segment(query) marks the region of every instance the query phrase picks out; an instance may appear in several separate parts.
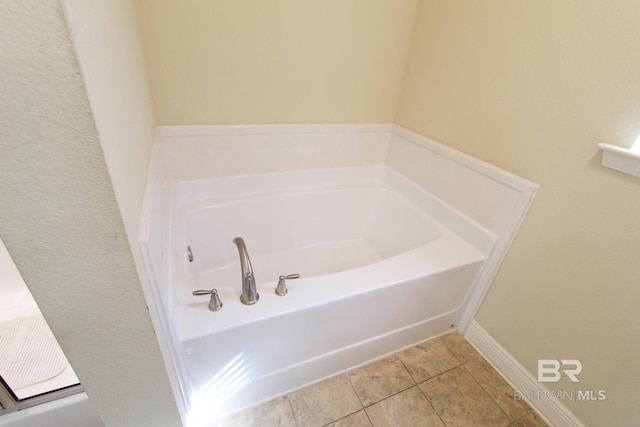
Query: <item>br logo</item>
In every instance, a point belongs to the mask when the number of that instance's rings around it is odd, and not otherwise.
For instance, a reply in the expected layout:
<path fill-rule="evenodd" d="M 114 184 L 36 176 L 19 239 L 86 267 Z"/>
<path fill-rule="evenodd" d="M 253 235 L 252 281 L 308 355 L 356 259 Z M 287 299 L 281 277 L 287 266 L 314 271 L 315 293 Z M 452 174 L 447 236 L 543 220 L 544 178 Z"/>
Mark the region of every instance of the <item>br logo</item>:
<path fill-rule="evenodd" d="M 551 359 L 538 359 L 538 383 L 554 383 L 559 381 L 563 377 L 562 373 L 574 383 L 580 382 L 577 376 L 582 370 L 582 364 L 579 360 L 573 359 L 563 359 L 559 360 Z"/>

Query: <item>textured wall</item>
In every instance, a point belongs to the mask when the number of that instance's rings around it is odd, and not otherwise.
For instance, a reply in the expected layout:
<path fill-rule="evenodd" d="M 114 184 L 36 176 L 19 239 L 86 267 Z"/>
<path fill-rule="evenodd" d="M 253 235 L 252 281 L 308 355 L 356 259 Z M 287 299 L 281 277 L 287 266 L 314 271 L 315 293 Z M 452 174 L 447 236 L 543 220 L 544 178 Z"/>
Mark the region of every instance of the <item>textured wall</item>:
<path fill-rule="evenodd" d="M 0 9 L 0 151 L 0 234 L 86 390 L 94 406 L 107 426 L 176 426 L 179 421 L 137 275 L 76 60 L 60 4 L 45 0 L 23 1 L 3 0 Z"/>
<path fill-rule="evenodd" d="M 417 0 L 334 0 L 312 1 L 288 0 L 261 1 L 241 0 L 184 1 L 168 0 L 137 0 L 147 64 L 158 123 L 164 125 L 263 123 L 350 123 L 391 122 L 394 116 Z"/>
<path fill-rule="evenodd" d="M 563 402 L 588 425 L 632 425 L 638 423 L 634 397 L 640 395 L 640 332 L 638 243 L 640 239 L 640 180 L 602 167 L 595 143 L 607 142 L 630 146 L 640 131 L 640 56 L 638 51 L 640 3 L 634 0 L 604 2 L 596 0 L 566 1 L 527 1 L 455 2 L 444 0 L 420 0 L 396 123 L 440 141 L 541 184 L 537 198 L 476 319 L 493 337 L 535 375 L 538 359 L 581 359 L 583 366 L 579 384 L 563 382 L 551 386 L 559 390 L 581 389 L 606 390 L 606 401 Z"/>

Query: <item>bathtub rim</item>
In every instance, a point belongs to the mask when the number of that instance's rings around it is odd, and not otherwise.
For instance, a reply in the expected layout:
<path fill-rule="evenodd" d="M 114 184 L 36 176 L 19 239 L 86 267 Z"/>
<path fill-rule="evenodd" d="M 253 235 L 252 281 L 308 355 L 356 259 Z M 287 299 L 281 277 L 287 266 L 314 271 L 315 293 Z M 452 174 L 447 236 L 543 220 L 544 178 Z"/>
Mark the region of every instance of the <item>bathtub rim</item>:
<path fill-rule="evenodd" d="M 439 254 L 431 252 L 442 245 L 450 251 L 456 251 L 463 262 L 474 262 L 488 259 L 498 239 L 493 233 L 456 211 L 387 166 L 373 165 L 341 168 L 305 170 L 234 176 L 184 182 L 173 186 L 169 246 L 167 250 L 173 262 L 166 263 L 165 277 L 171 279 L 170 293 L 166 294 L 167 309 L 170 313 L 176 330 L 176 340 L 183 341 L 255 321 L 262 317 L 285 313 L 313 305 L 308 303 L 273 313 L 266 312 L 264 300 L 255 305 L 244 319 L 235 318 L 225 327 L 217 327 L 211 316 L 227 312 L 236 301 L 230 301 L 220 313 L 206 312 L 206 301 L 194 299 L 182 285 L 189 283 L 188 278 L 178 276 L 177 262 L 188 263 L 182 252 L 185 241 L 183 226 L 186 216 L 191 210 L 208 204 L 211 200 L 248 198 L 265 195 L 263 188 L 270 188 L 275 184 L 287 183 L 284 189 L 280 188 L 267 194 L 278 194 L 287 192 L 338 188 L 342 189 L 370 185 L 381 186 L 407 199 L 414 206 L 433 219 L 440 230 L 440 236 L 433 241 L 408 251 L 408 257 L 431 253 L 436 260 Z M 388 286 L 417 277 L 436 273 L 459 265 L 448 261 L 439 266 L 428 263 L 386 282 L 378 279 L 385 268 L 397 269 L 407 252 L 350 270 L 305 278 L 292 283 L 292 287 L 304 283 L 318 289 L 323 281 L 332 281 L 346 276 L 356 283 L 360 293 L 364 290 L 363 277 L 368 278 L 371 289 Z M 276 281 L 263 281 L 259 291 L 261 295 L 270 295 Z M 338 298 L 317 296 L 316 303 L 327 303 Z M 182 189 L 196 188 L 195 194 L 183 194 Z M 237 197 L 230 196 L 238 190 L 238 180 L 243 187 Z M 185 300 L 190 307 L 180 307 Z M 207 194 L 204 203 L 200 198 Z M 464 304 L 469 294 L 459 304 Z"/>
<path fill-rule="evenodd" d="M 269 188 L 274 185 L 281 185 L 287 189 L 274 192 L 312 189 L 341 188 L 345 186 L 345 180 L 349 180 L 349 185 L 378 185 L 386 187 L 404 197 L 431 217 L 442 227 L 461 237 L 475 249 L 489 259 L 498 241 L 498 236 L 461 212 L 457 210 L 387 165 L 366 165 L 331 168 L 296 170 L 291 171 L 244 174 L 184 181 L 170 184 L 169 211 L 165 226 L 164 258 L 171 262 L 163 262 L 161 280 L 156 281 L 159 285 L 158 293 L 163 309 L 171 322 L 177 321 L 176 308 L 176 290 L 172 283 L 176 278 L 175 262 L 181 262 L 183 248 L 176 246 L 180 241 L 179 221 L 183 221 L 187 210 L 203 203 L 197 200 L 203 197 L 207 200 L 218 197 L 224 198 L 247 197 L 257 194 L 263 194 L 265 188 Z M 203 196 L 210 192 L 212 186 L 220 186 L 213 195 Z M 184 188 L 190 190 L 189 194 L 184 194 Z M 236 191 L 240 191 L 239 196 L 232 196 Z M 235 183 L 239 183 L 243 186 L 239 189 Z"/>
<path fill-rule="evenodd" d="M 223 298 L 224 308 L 219 312 L 212 312 L 207 309 L 208 300 L 192 297 L 188 289 L 178 293 L 179 301 L 174 314 L 174 326 L 176 330 L 176 338 L 181 342 L 250 324 L 264 319 L 304 310 L 319 305 L 326 304 L 357 295 L 399 285 L 407 281 L 427 277 L 463 266 L 485 262 L 486 258 L 456 237 L 450 234 L 413 250 L 379 262 L 346 271 L 300 279 L 289 285 L 290 291 L 286 297 L 277 297 L 274 292 L 276 281 L 262 283 L 257 289 L 262 298 L 256 305 L 245 306 L 236 298 Z M 469 295 L 468 291 L 459 301 L 458 307 L 464 304 Z M 439 254 L 456 251 L 455 258 Z M 431 263 L 418 266 L 419 260 L 431 260 Z M 345 283 L 349 284 L 347 291 L 340 287 Z M 178 306 L 182 301 L 190 301 L 188 305 Z M 473 286 L 477 277 L 469 286 L 469 291 Z"/>

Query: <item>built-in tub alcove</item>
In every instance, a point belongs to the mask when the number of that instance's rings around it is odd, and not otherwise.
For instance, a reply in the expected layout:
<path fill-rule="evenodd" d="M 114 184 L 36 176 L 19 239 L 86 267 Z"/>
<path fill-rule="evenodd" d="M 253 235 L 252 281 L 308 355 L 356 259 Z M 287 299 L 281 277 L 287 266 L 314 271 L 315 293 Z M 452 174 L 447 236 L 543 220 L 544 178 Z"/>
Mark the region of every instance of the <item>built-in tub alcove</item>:
<path fill-rule="evenodd" d="M 463 332 L 476 313 L 536 193 L 538 185 L 395 125 L 372 124 L 368 125 L 262 125 L 159 128 L 153 151 L 142 220 L 140 241 L 153 295 L 165 342 L 167 368 L 185 425 L 205 425 L 208 421 L 366 363 L 454 329 Z M 235 236 L 244 237 L 253 263 L 260 300 L 252 306 L 239 302 L 240 276 L 238 254 L 232 241 Z M 208 311 L 208 298 L 190 295 L 194 290 L 216 288 L 223 301 L 222 311 Z M 290 292 L 284 298 L 273 293 L 279 274 L 300 273 L 302 278 L 290 282 Z"/>

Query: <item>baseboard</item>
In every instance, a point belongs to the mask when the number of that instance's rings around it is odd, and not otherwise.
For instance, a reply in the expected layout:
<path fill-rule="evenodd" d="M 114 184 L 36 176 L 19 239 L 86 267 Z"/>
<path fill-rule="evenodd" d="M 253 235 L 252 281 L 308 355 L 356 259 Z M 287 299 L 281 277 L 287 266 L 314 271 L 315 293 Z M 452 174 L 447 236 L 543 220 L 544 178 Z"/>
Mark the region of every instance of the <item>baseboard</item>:
<path fill-rule="evenodd" d="M 474 320 L 469 325 L 464 334 L 465 338 L 470 342 L 516 391 L 527 391 L 533 395 L 535 390 L 535 395 L 544 396 L 549 396 L 549 390 L 541 384 L 537 382 L 536 378 L 509 353 L 485 330 Z M 585 427 L 584 423 L 577 418 L 560 400 L 551 398 L 542 399 L 527 399 L 527 401 L 546 422 L 557 427 Z"/>

